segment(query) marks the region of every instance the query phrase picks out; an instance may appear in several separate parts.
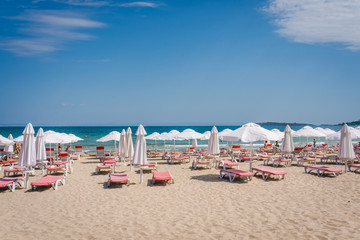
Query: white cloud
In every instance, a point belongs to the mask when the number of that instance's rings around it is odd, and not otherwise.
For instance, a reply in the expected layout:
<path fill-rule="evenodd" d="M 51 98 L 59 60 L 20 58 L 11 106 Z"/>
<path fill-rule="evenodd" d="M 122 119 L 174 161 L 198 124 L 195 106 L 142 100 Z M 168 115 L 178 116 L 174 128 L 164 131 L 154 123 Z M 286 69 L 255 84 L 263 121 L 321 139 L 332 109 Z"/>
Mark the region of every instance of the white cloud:
<path fill-rule="evenodd" d="M 346 48 L 354 50 L 360 50 L 360 0 L 303 0 L 299 1 L 289 0 L 270 0 L 264 10 L 272 15 L 275 19 L 275 24 L 280 28 L 276 31 L 281 35 L 293 41 L 312 44 L 321 43 L 338 43 L 343 44 Z"/>
<path fill-rule="evenodd" d="M 155 8 L 159 6 L 160 5 L 150 2 L 131 2 L 127 3 L 119 4 L 119 6 L 126 7 L 146 7 Z"/>
<path fill-rule="evenodd" d="M 24 36 L 22 37 L 8 39 L 0 43 L 1 48 L 12 52 L 18 55 L 29 56 L 53 52 L 62 49 L 64 44 L 76 40 L 87 40 L 94 37 L 91 35 L 79 32 L 80 29 L 98 28 L 106 26 L 103 23 L 91 20 L 87 16 L 77 13 L 69 11 L 41 10 L 32 10 L 18 16 L 10 18 L 10 19 L 22 22 L 21 27 L 16 30 Z"/>

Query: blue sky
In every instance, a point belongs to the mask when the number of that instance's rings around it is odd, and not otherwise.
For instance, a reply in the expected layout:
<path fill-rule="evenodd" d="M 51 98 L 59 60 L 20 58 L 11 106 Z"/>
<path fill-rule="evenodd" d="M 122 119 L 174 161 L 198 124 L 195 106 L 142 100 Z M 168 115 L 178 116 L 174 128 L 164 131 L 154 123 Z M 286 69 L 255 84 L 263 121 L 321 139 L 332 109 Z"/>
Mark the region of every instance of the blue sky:
<path fill-rule="evenodd" d="M 334 123 L 359 120 L 360 82 L 360 1 L 344 0 L 340 1 L 310 0 L 302 1 L 280 0 L 265 1 L 254 0 L 232 1 L 199 0 L 195 1 L 180 0 L 158 1 L 74 0 L 51 0 L 23 1 L 7 0 L 0 3 L 0 71 L 2 111 L 0 125 L 22 125 L 28 122 L 38 125 L 135 125 L 141 123 L 148 125 L 200 124 L 219 125 L 272 121 L 319 123 Z"/>

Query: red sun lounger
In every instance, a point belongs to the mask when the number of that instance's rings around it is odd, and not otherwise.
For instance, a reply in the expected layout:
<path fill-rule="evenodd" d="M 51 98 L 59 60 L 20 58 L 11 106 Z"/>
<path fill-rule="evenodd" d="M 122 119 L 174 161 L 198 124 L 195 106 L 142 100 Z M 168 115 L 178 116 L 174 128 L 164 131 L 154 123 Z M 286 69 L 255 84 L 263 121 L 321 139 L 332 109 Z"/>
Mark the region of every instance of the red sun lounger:
<path fill-rule="evenodd" d="M 65 176 L 63 175 L 47 175 L 42 178 L 35 181 L 31 182 L 32 188 L 32 190 L 36 190 L 37 187 L 44 186 L 51 186 L 55 189 L 53 190 L 57 190 L 58 186 L 59 183 L 61 182 L 63 186 L 65 183 Z"/>
<path fill-rule="evenodd" d="M 291 164 L 292 160 L 293 159 L 279 158 L 273 158 L 275 159 L 269 158 L 271 159 L 264 160 L 264 165 L 269 165 L 269 163 L 271 160 L 273 167 L 279 167 L 279 165 L 283 163 L 285 167 L 286 166 L 287 166 Z"/>
<path fill-rule="evenodd" d="M 348 167 L 349 171 L 352 172 L 350 171 L 357 172 L 360 170 L 360 164 L 349 164 Z M 356 170 L 352 170 L 352 168 L 354 169 Z"/>
<path fill-rule="evenodd" d="M 152 184 L 156 183 L 154 182 L 157 181 L 165 181 L 169 182 L 174 183 L 174 180 L 172 176 L 169 171 L 165 171 L 167 172 L 153 172 Z"/>
<path fill-rule="evenodd" d="M 15 191 L 16 183 L 20 185 L 22 188 L 24 185 L 24 181 L 23 177 L 6 177 L 4 178 L 0 178 L 0 188 L 8 187 L 11 192 L 13 192 Z"/>
<path fill-rule="evenodd" d="M 268 179 L 270 175 L 277 176 L 279 176 L 279 180 L 284 179 L 285 175 L 287 172 L 286 171 L 274 169 L 262 167 L 257 167 L 252 169 L 257 172 L 253 175 L 256 175 L 257 173 L 261 173 L 264 180 L 266 180 Z"/>
<path fill-rule="evenodd" d="M 229 181 L 232 183 L 236 176 L 237 177 L 244 178 L 248 181 L 250 181 L 254 175 L 254 173 L 244 171 L 236 169 L 221 169 L 220 172 L 220 178 L 223 179 L 225 175 L 228 175 L 229 177 Z"/>
<path fill-rule="evenodd" d="M 195 159 L 192 164 L 192 168 L 195 169 L 201 166 L 201 167 L 205 166 L 203 167 L 208 167 L 210 170 L 212 166 L 211 163 L 211 161 L 210 160 L 196 159 Z"/>
<path fill-rule="evenodd" d="M 14 174 L 12 175 L 14 176 L 20 173 L 21 173 L 21 171 L 25 170 L 25 168 L 19 167 L 12 167 L 14 168 L 4 169 L 4 176 L 7 177 L 5 176 L 10 176 L 10 173 Z"/>
<path fill-rule="evenodd" d="M 111 184 L 112 183 L 126 183 L 128 186 L 129 180 L 127 174 L 121 174 L 115 173 L 111 173 L 110 175 L 109 173 L 108 186 L 109 188 Z"/>
<path fill-rule="evenodd" d="M 238 167 L 239 163 L 235 160 L 234 161 L 226 160 L 221 160 L 220 162 L 223 167 L 223 169 L 226 169 L 227 167 L 231 168 L 236 167 Z"/>
<path fill-rule="evenodd" d="M 113 164 L 98 164 L 95 171 L 96 171 L 96 175 L 97 174 L 101 171 L 111 171 L 113 174 L 115 170 L 115 163 Z"/>
<path fill-rule="evenodd" d="M 341 169 L 333 168 L 332 168 L 325 166 L 315 165 L 317 166 L 304 166 L 305 172 L 306 173 L 311 173 L 311 171 L 317 171 L 317 175 L 319 176 L 323 176 L 325 173 L 329 173 L 335 176 L 337 176 L 338 173 L 339 175 L 342 171 Z"/>
<path fill-rule="evenodd" d="M 47 168 L 47 174 L 49 174 L 61 172 L 65 174 L 66 177 L 67 175 L 67 165 L 65 166 L 51 166 Z"/>

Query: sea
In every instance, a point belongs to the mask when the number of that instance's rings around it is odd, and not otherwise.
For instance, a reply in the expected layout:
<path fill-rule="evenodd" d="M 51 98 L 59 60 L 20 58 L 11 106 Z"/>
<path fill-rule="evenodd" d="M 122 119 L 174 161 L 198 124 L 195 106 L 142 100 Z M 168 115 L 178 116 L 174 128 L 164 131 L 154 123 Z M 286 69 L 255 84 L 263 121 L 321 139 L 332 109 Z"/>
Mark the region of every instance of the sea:
<path fill-rule="evenodd" d="M 70 134 L 71 133 L 85 140 L 70 144 L 71 146 L 79 145 L 83 146 L 84 151 L 89 152 L 96 152 L 96 146 L 104 146 L 107 151 L 113 151 L 115 147 L 114 141 L 104 142 L 96 142 L 96 140 L 106 135 L 112 131 L 116 131 L 121 132 L 123 128 L 126 130 L 129 126 L 52 126 L 42 127 L 44 131 L 51 130 L 57 132 Z M 173 141 L 161 141 L 147 140 L 147 149 L 154 150 L 174 149 L 179 150 L 185 149 L 190 145 L 188 140 L 181 141 L 179 140 Z M 189 128 L 194 130 L 200 133 L 204 133 L 206 131 L 211 131 L 212 126 L 144 126 L 147 133 L 149 135 L 155 132 L 161 133 L 175 130 L 182 131 Z M 25 127 L 0 127 L 0 134 L 6 138 L 10 133 L 15 138 L 21 135 Z M 235 142 L 221 142 L 219 147 L 225 147 L 234 144 L 240 144 L 242 148 L 249 148 L 249 143 Z M 276 128 L 283 132 L 286 126 L 286 124 L 280 125 L 262 124 L 261 126 L 269 130 Z M 313 138 L 309 139 L 303 138 L 294 138 L 294 142 L 295 146 L 303 145 L 307 142 L 312 142 Z M 219 132 L 227 128 L 233 130 L 234 130 L 242 126 L 240 125 L 236 126 L 232 125 L 233 126 L 216 126 Z M 332 125 L 321 125 L 322 128 L 329 128 L 336 131 L 340 130 L 342 126 Z M 208 140 L 197 140 L 198 147 L 206 147 Z M 133 141 L 135 145 L 136 138 L 135 134 L 138 126 L 130 126 L 131 129 L 133 134 Z M 305 125 L 290 125 L 291 128 L 296 131 Z M 326 138 L 317 138 L 317 143 L 321 143 L 326 142 Z M 255 142 L 253 147 L 258 147 L 263 145 L 263 142 Z M 41 126 L 34 126 L 35 133 Z M 316 126 L 311 126 L 315 128 Z"/>

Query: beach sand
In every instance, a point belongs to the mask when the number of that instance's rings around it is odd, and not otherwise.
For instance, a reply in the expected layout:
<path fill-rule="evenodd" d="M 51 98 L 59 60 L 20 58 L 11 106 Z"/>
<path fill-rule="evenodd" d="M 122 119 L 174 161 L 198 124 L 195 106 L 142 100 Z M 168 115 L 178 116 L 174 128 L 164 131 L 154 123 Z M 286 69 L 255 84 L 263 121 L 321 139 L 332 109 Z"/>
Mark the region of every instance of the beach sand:
<path fill-rule="evenodd" d="M 273 180 L 265 181 L 255 176 L 252 181 L 246 182 L 237 180 L 231 184 L 227 179 L 219 179 L 219 170 L 213 169 L 191 170 L 191 163 L 169 165 L 158 159 L 158 171 L 170 170 L 175 180 L 175 184 L 162 184 L 150 185 L 152 173 L 144 173 L 144 183 L 139 184 L 140 174 L 119 163 L 116 172 L 126 172 L 131 180 L 130 186 L 106 187 L 108 174 L 94 174 L 95 167 L 100 162 L 93 157 L 87 156 L 75 162 L 73 174 L 69 174 L 65 185 L 55 190 L 48 188 L 44 190 L 34 191 L 18 188 L 13 194 L 8 190 L 0 190 L 1 215 L 0 239 L 159 239 L 360 239 L 360 219 L 358 211 L 360 207 L 360 174 L 351 173 L 343 174 L 337 177 L 318 177 L 313 174 L 304 174 L 304 168 L 295 166 L 282 168 L 288 172 L 284 180 Z M 249 170 L 249 163 L 240 163 L 240 169 Z M 41 177 L 41 172 L 37 169 L 36 176 L 29 178 L 33 181 Z M 335 166 L 343 170 L 345 166 Z M 262 166 L 260 161 L 254 165 Z"/>

